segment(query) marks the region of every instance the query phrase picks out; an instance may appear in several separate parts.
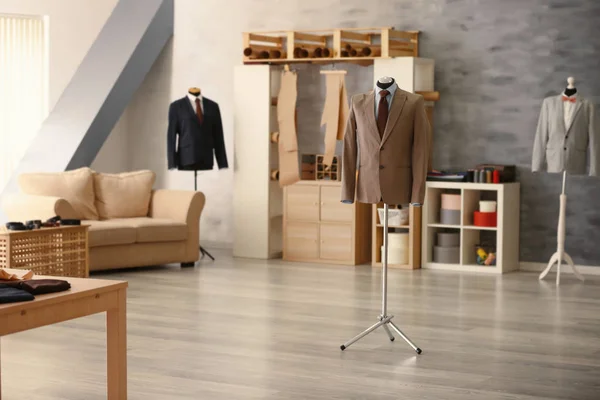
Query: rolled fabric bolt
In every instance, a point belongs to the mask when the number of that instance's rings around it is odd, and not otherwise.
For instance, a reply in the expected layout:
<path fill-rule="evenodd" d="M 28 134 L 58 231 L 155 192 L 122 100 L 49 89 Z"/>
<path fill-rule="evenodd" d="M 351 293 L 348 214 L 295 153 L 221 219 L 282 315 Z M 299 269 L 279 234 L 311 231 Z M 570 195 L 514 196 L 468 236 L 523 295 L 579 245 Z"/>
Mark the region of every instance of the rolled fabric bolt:
<path fill-rule="evenodd" d="M 269 58 L 269 52 L 267 51 L 262 51 L 258 54 L 258 58 L 261 59 L 265 59 Z"/>
<path fill-rule="evenodd" d="M 322 52 L 323 52 L 322 48 L 318 47 L 314 49 L 312 56 L 318 58 L 322 57 Z"/>
<path fill-rule="evenodd" d="M 270 58 L 274 58 L 276 59 L 281 58 L 282 53 L 281 52 L 280 50 L 270 50 L 269 53 Z"/>
<path fill-rule="evenodd" d="M 302 58 L 302 53 L 303 55 L 302 49 L 299 47 L 295 47 L 294 50 L 293 54 L 295 58 Z"/>
<path fill-rule="evenodd" d="M 344 50 L 343 49 L 340 53 L 341 57 L 349 57 L 349 55 L 348 51 Z"/>
<path fill-rule="evenodd" d="M 486 173 L 486 183 L 492 183 L 492 172 L 489 170 L 487 170 Z"/>
<path fill-rule="evenodd" d="M 352 57 L 357 57 L 358 55 L 358 53 L 356 49 L 352 49 L 349 51 L 349 55 Z"/>
<path fill-rule="evenodd" d="M 330 57 L 331 53 L 330 49 L 326 48 L 323 48 L 322 51 L 322 57 Z"/>
<path fill-rule="evenodd" d="M 349 52 L 351 49 L 352 51 L 352 46 L 350 44 L 346 44 L 344 47 L 345 50 Z"/>
<path fill-rule="evenodd" d="M 245 48 L 243 52 L 244 56 L 249 57 L 252 55 L 253 51 L 251 47 L 246 47 L 248 48 Z"/>

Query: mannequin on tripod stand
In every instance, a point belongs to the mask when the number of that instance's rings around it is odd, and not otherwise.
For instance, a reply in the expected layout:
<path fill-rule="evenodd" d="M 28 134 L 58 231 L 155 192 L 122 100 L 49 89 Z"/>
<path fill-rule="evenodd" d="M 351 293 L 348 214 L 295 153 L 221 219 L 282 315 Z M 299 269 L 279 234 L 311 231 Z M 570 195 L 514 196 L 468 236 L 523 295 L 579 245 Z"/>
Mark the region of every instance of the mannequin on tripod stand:
<path fill-rule="evenodd" d="M 344 141 L 342 164 L 342 202 L 349 203 L 356 201 L 373 204 L 384 203 L 384 245 L 382 277 L 382 307 L 378 322 L 339 347 L 343 350 L 378 328 L 383 327 L 390 340 L 395 341 L 391 329 L 399 335 L 420 355 L 421 351 L 392 321 L 393 316 L 387 314 L 388 233 L 388 216 L 389 204 L 411 204 L 418 206 L 423 203 L 429 156 L 429 124 L 426 114 L 423 97 L 400 89 L 393 78 L 385 76 L 379 79 L 374 90 L 370 92 L 353 96 Z"/>

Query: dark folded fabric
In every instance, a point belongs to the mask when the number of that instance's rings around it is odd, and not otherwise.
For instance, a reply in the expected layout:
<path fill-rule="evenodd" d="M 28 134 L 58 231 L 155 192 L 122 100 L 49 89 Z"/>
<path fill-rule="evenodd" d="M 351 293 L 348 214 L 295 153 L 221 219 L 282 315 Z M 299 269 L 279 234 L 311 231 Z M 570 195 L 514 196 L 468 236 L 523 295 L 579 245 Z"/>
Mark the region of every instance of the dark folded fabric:
<path fill-rule="evenodd" d="M 26 291 L 21 289 L 2 284 L 0 284 L 0 304 L 17 302 L 28 301 L 34 300 L 34 296 Z"/>
<path fill-rule="evenodd" d="M 61 292 L 68 290 L 72 287 L 69 282 L 63 280 L 49 279 L 31 279 L 33 280 L 13 281 L 2 281 L 3 285 L 22 290 L 34 295 L 38 295 Z"/>

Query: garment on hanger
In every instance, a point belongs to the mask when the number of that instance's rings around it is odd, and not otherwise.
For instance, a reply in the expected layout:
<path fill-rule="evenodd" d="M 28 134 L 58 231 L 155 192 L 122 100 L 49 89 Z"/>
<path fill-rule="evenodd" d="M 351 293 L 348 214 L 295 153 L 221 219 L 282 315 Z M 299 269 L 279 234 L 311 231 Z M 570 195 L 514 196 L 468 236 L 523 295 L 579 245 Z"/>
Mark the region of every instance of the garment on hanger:
<path fill-rule="evenodd" d="M 558 95 L 544 99 L 538 122 L 533 151 L 532 162 L 532 172 L 547 170 L 551 174 L 565 171 L 570 174 L 586 174 L 589 153 L 589 175 L 597 176 L 600 171 L 600 139 L 598 135 L 594 111 L 594 105 L 586 99 L 578 95 L 572 96 Z"/>
<path fill-rule="evenodd" d="M 198 102 L 196 96 L 188 95 L 171 103 L 169 110 L 169 117 L 167 137 L 168 169 L 191 170 L 209 170 L 213 169 L 215 157 L 219 169 L 228 168 L 228 164 L 224 140 L 222 121 L 219 107 L 217 103 L 205 97 L 198 96 Z"/>
<path fill-rule="evenodd" d="M 321 126 L 326 125 L 325 142 L 325 149 L 323 163 L 328 166 L 332 166 L 337 141 L 343 139 L 348 115 L 348 109 L 347 94 L 345 86 L 345 74 L 329 74 L 326 78 L 326 98 L 321 120 Z"/>
<path fill-rule="evenodd" d="M 297 77 L 296 71 L 283 71 L 281 77 L 280 90 L 278 95 L 277 108 L 277 116 L 280 135 L 278 144 L 279 164 L 279 180 L 280 188 L 300 181 L 300 176 L 298 158 L 298 147 L 296 123 Z"/>
<path fill-rule="evenodd" d="M 388 204 L 423 203 L 424 199 L 429 153 L 429 132 L 430 128 L 425 109 L 423 97 L 400 89 L 394 85 L 390 88 L 352 96 L 349 118 L 344 139 L 342 166 L 342 202 L 356 202 L 376 204 L 381 201 Z M 387 111 L 389 116 L 381 115 Z"/>

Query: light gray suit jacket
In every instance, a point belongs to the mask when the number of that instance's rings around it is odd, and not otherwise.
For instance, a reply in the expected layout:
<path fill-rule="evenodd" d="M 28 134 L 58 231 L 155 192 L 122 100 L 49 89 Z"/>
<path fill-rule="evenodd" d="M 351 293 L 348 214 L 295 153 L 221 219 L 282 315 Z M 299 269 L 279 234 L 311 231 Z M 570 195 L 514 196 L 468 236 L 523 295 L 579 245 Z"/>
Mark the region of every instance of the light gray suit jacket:
<path fill-rule="evenodd" d="M 547 166 L 547 171 L 553 173 L 565 171 L 570 174 L 586 174 L 587 158 L 589 149 L 589 175 L 596 176 L 600 173 L 600 138 L 597 131 L 593 104 L 587 100 L 578 96 L 576 101 L 570 128 L 565 126 L 562 96 L 558 95 L 544 99 L 535 137 L 532 161 L 532 171 L 543 171 Z"/>

